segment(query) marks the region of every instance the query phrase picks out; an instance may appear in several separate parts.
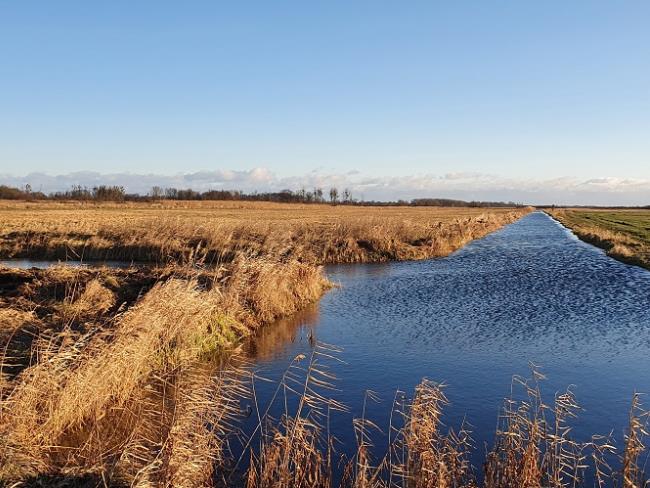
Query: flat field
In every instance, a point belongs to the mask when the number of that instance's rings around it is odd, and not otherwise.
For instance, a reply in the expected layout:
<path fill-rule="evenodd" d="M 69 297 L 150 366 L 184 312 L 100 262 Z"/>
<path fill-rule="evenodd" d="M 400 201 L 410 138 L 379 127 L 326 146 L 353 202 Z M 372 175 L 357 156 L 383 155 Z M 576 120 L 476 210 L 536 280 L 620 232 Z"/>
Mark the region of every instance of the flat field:
<path fill-rule="evenodd" d="M 630 210 L 580 209 L 552 210 L 551 215 L 570 228 L 582 239 L 606 250 L 609 255 L 623 261 L 650 268 L 650 209 Z"/>
<path fill-rule="evenodd" d="M 64 259 L 147 261 L 162 263 L 201 259 L 213 261 L 230 261 L 234 255 L 243 252 L 249 255 L 291 258 L 310 263 L 363 262 L 426 258 L 445 255 L 472 240 L 515 220 L 529 210 L 506 208 L 375 207 L 281 204 L 262 202 L 178 202 L 107 204 L 68 202 L 5 202 L 0 202 L 0 258 L 22 257 Z"/>

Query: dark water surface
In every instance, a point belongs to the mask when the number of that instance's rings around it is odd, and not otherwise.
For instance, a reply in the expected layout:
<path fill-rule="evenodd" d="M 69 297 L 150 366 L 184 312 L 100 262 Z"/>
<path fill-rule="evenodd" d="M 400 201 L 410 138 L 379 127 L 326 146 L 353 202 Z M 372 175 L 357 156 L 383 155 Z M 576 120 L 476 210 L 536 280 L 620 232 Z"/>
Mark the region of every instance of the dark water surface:
<path fill-rule="evenodd" d="M 443 259 L 373 265 L 344 265 L 327 267 L 327 275 L 341 287 L 328 293 L 318 304 L 296 316 L 267 328 L 251 349 L 262 375 L 277 379 L 296 355 L 310 352 L 313 343 L 308 336 L 343 348 L 339 356 L 346 364 L 332 363 L 341 391 L 333 395 L 351 408 L 351 414 L 336 415 L 332 422 L 332 431 L 344 444 L 344 450 L 353 450 L 351 416 L 360 414 L 365 389 L 375 390 L 383 400 L 380 404 L 369 403 L 368 415 L 386 428 L 390 407 L 396 388 L 410 392 L 423 377 L 448 384 L 447 425 L 458 426 L 465 417 L 470 422 L 479 453 L 474 462 L 479 463 L 484 443 L 492 441 L 499 409 L 509 392 L 512 374 L 528 375 L 529 360 L 541 366 L 548 379 L 542 384 L 548 399 L 571 384 L 583 411 L 574 423 L 574 438 L 587 441 L 593 433 L 607 434 L 611 431 L 621 440 L 633 391 L 650 392 L 650 272 L 609 259 L 603 251 L 582 242 L 544 213 L 535 212 Z M 256 385 L 260 405 L 267 405 L 275 385 L 261 382 Z"/>
<path fill-rule="evenodd" d="M 0 266 L 21 269 L 32 269 L 30 268 L 45 269 L 62 265 L 73 267 L 88 267 L 92 268 L 97 267 L 122 268 L 128 268 L 135 265 L 134 263 L 122 261 L 85 261 L 69 260 L 65 261 L 51 260 L 21 259 L 9 259 L 5 260 L 0 260 Z"/>

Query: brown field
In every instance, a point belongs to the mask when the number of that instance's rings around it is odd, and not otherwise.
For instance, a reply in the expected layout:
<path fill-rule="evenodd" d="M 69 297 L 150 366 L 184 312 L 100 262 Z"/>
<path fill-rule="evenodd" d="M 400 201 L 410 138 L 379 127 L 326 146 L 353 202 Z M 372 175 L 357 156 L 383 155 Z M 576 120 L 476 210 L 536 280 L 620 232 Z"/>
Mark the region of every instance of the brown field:
<path fill-rule="evenodd" d="M 0 202 L 0 257 L 112 259 L 156 262 L 155 266 L 125 269 L 56 267 L 45 270 L 0 269 L 0 486 L 230 486 L 234 481 L 252 488 L 331 488 L 338 461 L 329 447 L 332 440 L 312 413 L 344 407 L 326 399 L 333 381 L 314 359 L 297 358 L 290 367 L 298 375 L 304 375 L 297 410 L 272 423 L 260 417 L 259 432 L 264 434 L 247 453 L 251 469 L 234 477 L 228 445 L 240 413 L 239 399 L 249 394 L 250 374 L 239 353 L 243 340 L 261 326 L 305 308 L 330 287 L 319 265 L 332 262 L 363 262 L 440 257 L 524 215 L 529 209 L 370 207 L 221 202 L 199 203 L 119 204 Z M 580 446 L 567 439 L 565 425 L 576 409 L 572 395 L 560 396 L 548 414 L 560 420 L 554 424 L 545 418 L 546 407 L 530 408 L 539 403 L 539 388 L 526 384 L 529 402 L 507 403 L 495 446 L 489 451 L 485 467 L 485 488 L 561 486 L 583 475 L 587 450 L 598 480 L 617 480 L 626 488 L 641 486 L 640 460 L 645 414 L 635 402 L 620 472 L 608 471 L 603 455 L 611 449 L 604 439 Z M 471 445 L 467 429 L 443 433 L 439 417 L 446 402 L 441 386 L 424 381 L 408 404 L 399 406 L 402 424 L 389 427 L 393 442 L 385 459 L 370 460 L 367 430 L 373 428 L 371 419 L 357 419 L 354 427 L 358 437 L 357 455 L 344 463 L 343 487 L 477 487 L 467 456 Z M 314 353 L 336 354 L 319 344 Z"/>
<path fill-rule="evenodd" d="M 526 209 L 435 208 L 427 207 L 374 207 L 280 204 L 257 202 L 168 202 L 156 204 L 28 203 L 6 202 L 0 202 L 0 258 L 33 257 L 64 259 L 147 261 L 162 263 L 201 259 L 211 262 L 230 261 L 238 252 L 251 256 L 268 256 L 313 263 L 364 262 L 428 258 L 446 255 L 471 240 L 482 236 L 523 215 Z"/>
<path fill-rule="evenodd" d="M 568 227 L 581 239 L 604 249 L 612 257 L 628 263 L 650 268 L 650 209 L 562 209 L 549 211 L 552 216 Z"/>

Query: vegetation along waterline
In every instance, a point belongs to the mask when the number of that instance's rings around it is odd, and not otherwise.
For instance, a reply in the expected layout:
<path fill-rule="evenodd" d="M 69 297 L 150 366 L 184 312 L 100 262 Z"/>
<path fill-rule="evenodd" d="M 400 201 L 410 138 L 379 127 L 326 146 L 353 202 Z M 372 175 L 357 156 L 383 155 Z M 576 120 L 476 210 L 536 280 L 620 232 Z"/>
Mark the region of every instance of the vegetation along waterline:
<path fill-rule="evenodd" d="M 47 483 L 51 476 L 74 483 L 91 474 L 110 484 L 152 484 L 156 486 L 191 486 L 210 479 L 214 464 L 224 457 L 222 442 L 238 409 L 236 401 L 242 387 L 234 372 L 223 363 L 229 359 L 223 353 L 235 349 L 241 337 L 282 315 L 290 314 L 318 298 L 329 285 L 318 268 L 303 264 L 241 259 L 226 267 L 200 272 L 183 268 L 114 270 L 59 267 L 42 270 L 2 270 L 2 381 L 0 419 L 0 478 L 5 481 L 37 481 Z"/>
<path fill-rule="evenodd" d="M 69 488 L 649 488 L 650 369 L 650 96 L 650 2 L 298 2 L 159 2 L 56 2 L 39 0 L 0 3 L 0 488 L 46 487 Z"/>
<path fill-rule="evenodd" d="M 357 457 L 358 441 L 351 427 L 360 417 L 375 423 L 366 442 L 369 473 L 382 463 L 394 433 L 390 419 L 402 416 L 391 409 L 396 388 L 403 391 L 406 405 L 423 377 L 445 382 L 444 393 L 452 404 L 443 409 L 441 433 L 464 426 L 474 446 L 464 452 L 479 487 L 488 483 L 484 469 L 486 454 L 494 448 L 498 406 L 510 395 L 508 386 L 512 373 L 527 374 L 529 360 L 540 365 L 545 374 L 543 404 L 549 406 L 569 388 L 574 402 L 580 405 L 566 423 L 569 428 L 562 449 L 583 448 L 579 479 L 573 481 L 566 470 L 562 484 L 570 486 L 594 486 L 596 472 L 589 442 L 604 443 L 617 451 L 603 454 L 614 475 L 603 479 L 603 486 L 620 486 L 625 437 L 629 429 L 628 410 L 635 391 L 650 392 L 648 341 L 650 326 L 646 303 L 650 292 L 650 272 L 609 259 L 603 252 L 576 239 L 568 230 L 539 211 L 497 232 L 472 243 L 446 259 L 373 265 L 328 267 L 328 276 L 340 285 L 294 322 L 283 320 L 287 327 L 275 334 L 276 326 L 262 330 L 263 344 L 253 349 L 261 376 L 283 382 L 286 364 L 299 357 L 298 366 L 306 370 L 313 352 L 313 340 L 340 346 L 334 362 L 317 354 L 318 368 L 338 378 L 328 395 L 351 411 L 333 413 L 320 424 L 336 437 L 334 462 L 344 453 L 348 461 Z M 540 474 L 546 469 L 537 464 L 541 478 L 536 483 L 529 477 L 524 484 L 514 471 L 502 475 L 500 486 L 557 486 Z M 259 380 L 255 393 L 263 413 L 278 387 Z M 285 412 L 283 390 L 275 407 L 268 415 L 279 420 Z M 514 403 L 523 400 L 519 387 L 514 388 Z M 254 414 L 246 431 L 253 431 L 258 420 Z M 300 402 L 289 403 L 290 418 Z M 292 381 L 291 388 L 301 391 L 302 383 Z M 550 409 L 545 409 L 548 423 L 552 423 Z M 294 367 L 292 378 L 303 378 Z M 646 453 L 640 455 L 641 466 L 645 463 Z M 518 435 L 525 440 L 528 434 L 524 431 Z M 640 481 L 627 486 L 644 486 Z M 511 456 L 516 464 L 522 459 Z M 537 447 L 543 452 L 543 441 Z"/>
<path fill-rule="evenodd" d="M 531 209 L 507 208 L 375 207 L 286 204 L 263 202 L 211 202 L 179 201 L 148 203 L 26 202 L 0 201 L 0 258 L 25 257 L 63 259 L 145 261 L 161 263 L 190 261 L 201 259 L 208 263 L 229 261 L 239 253 L 257 257 L 266 256 L 318 264 L 348 262 L 370 262 L 438 257 L 446 255 L 473 239 L 479 238 L 526 214 Z"/>
<path fill-rule="evenodd" d="M 559 391 L 549 403 L 542 393 L 541 383 L 546 377 L 532 365 L 530 378 L 514 377 L 510 397 L 506 399 L 499 414 L 493 443 L 485 448 L 482 466 L 474 467 L 469 459 L 478 448 L 472 438 L 471 419 L 454 427 L 443 424 L 443 418 L 449 403 L 445 393 L 446 385 L 423 379 L 410 394 L 397 390 L 391 402 L 388 425 L 379 425 L 365 413 L 367 406 L 380 400 L 373 391 L 366 391 L 360 416 L 353 419 L 349 428 L 353 431 L 354 447 L 349 458 L 337 452 L 340 442 L 330 430 L 331 419 L 347 407 L 327 395 L 338 386 L 327 364 L 337 355 L 337 349 L 325 344 L 316 344 L 310 356 L 295 356 L 277 386 L 272 399 L 281 405 L 277 418 L 269 415 L 270 405 L 254 405 L 257 416 L 254 427 L 235 463 L 235 468 L 245 465 L 245 472 L 224 470 L 219 484 L 269 488 L 284 487 L 325 488 L 335 487 L 412 488 L 436 487 L 482 488 L 613 486 L 632 488 L 646 487 L 649 482 L 643 472 L 646 458 L 645 445 L 649 412 L 643 408 L 639 395 L 633 394 L 624 444 L 618 448 L 611 436 L 595 435 L 583 442 L 572 439 L 572 426 L 581 409 L 572 390 Z"/>
<path fill-rule="evenodd" d="M 0 476 L 4 483 L 81 486 L 179 486 L 244 485 L 252 487 L 419 486 L 581 486 L 585 479 L 628 487 L 643 486 L 642 466 L 646 415 L 638 398 L 634 397 L 626 441 L 617 451 L 612 440 L 598 437 L 580 443 L 570 437 L 568 427 L 579 406 L 570 391 L 557 397 L 554 405 L 546 406 L 535 382 L 523 382 L 528 401 L 515 398 L 506 403 L 495 442 L 481 467 L 468 462 L 474 447 L 469 424 L 448 431 L 440 422 L 446 399 L 443 386 L 426 380 L 410 395 L 403 395 L 394 402 L 395 420 L 390 426 L 376 426 L 389 434 L 389 449 L 377 454 L 374 419 L 361 416 L 353 424 L 357 446 L 353 457 L 341 459 L 332 434 L 327 431 L 327 417 L 346 407 L 326 393 L 337 384 L 322 362 L 337 353 L 330 346 L 316 345 L 312 357 L 296 357 L 278 388 L 278 396 L 291 395 L 284 413 L 274 418 L 260 404 L 253 410 L 261 415 L 251 437 L 238 438 L 238 422 L 252 412 L 242 411 L 241 399 L 254 400 L 250 369 L 237 351 L 242 339 L 260 327 L 316 301 L 330 286 L 309 251 L 294 242 L 305 262 L 294 258 L 298 252 L 276 252 L 284 247 L 269 244 L 268 251 L 250 252 L 259 242 L 222 254 L 216 266 L 209 262 L 202 242 L 177 254 L 168 253 L 168 265 L 124 269 L 55 267 L 43 270 L 2 269 L 0 277 L 3 352 L 0 421 Z M 494 224 L 489 214 L 476 216 L 476 229 L 462 232 L 445 249 L 431 233 L 429 243 L 438 255 Z M 461 229 L 473 221 L 457 214 L 438 229 Z M 87 227 L 102 225 L 94 209 Z M 250 446 L 233 456 L 232 443 Z M 366 225 L 354 228 L 367 231 L 376 220 L 366 217 Z M 385 253 L 370 254 L 380 261 L 386 259 Z M 430 222 L 415 229 L 429 229 L 435 225 Z M 287 208 L 272 224 L 286 218 Z"/>
<path fill-rule="evenodd" d="M 581 239 L 606 250 L 607 254 L 622 261 L 641 266 L 650 269 L 650 210 L 644 209 L 559 209 L 547 211 L 555 218 L 568 227 Z"/>
<path fill-rule="evenodd" d="M 297 310 L 318 299 L 329 286 L 318 263 L 411 259 L 441 256 L 522 216 L 526 209 L 384 209 L 373 211 L 351 207 L 312 206 L 296 215 L 292 206 L 268 204 L 190 204 L 118 206 L 11 202 L 2 204 L 2 257 L 69 257 L 157 261 L 166 265 L 127 269 L 54 267 L 44 270 L 3 269 L 0 273 L 2 328 L 0 435 L 0 478 L 6 482 L 127 484 L 163 486 L 193 486 L 215 481 L 215 469 L 227 463 L 225 442 L 239 411 L 238 398 L 245 392 L 239 368 L 228 366 L 241 340 L 258 327 Z"/>

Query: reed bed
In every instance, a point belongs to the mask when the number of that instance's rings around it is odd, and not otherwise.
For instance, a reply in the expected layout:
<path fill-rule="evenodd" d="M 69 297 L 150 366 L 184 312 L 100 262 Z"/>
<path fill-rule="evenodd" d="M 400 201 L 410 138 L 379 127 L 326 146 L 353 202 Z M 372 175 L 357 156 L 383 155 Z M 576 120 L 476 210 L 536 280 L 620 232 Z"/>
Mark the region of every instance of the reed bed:
<path fill-rule="evenodd" d="M 280 382 L 272 401 L 284 406 L 278 419 L 269 416 L 270 406 L 257 407 L 259 421 L 253 432 L 254 442 L 249 441 L 239 459 L 249 459 L 247 473 L 238 483 L 249 488 L 430 488 L 490 488 L 614 486 L 625 488 L 638 488 L 650 486 L 643 469 L 647 460 L 644 439 L 647 435 L 648 411 L 642 408 L 638 394 L 633 396 L 628 425 L 621 451 L 617 450 L 611 436 L 594 436 L 584 442 L 571 438 L 571 422 L 581 408 L 570 389 L 555 395 L 553 402 L 545 403 L 540 385 L 543 376 L 537 368 L 532 369 L 531 378 L 513 378 L 513 396 L 505 400 L 492 447 L 487 450 L 482 467 L 472 466 L 469 460 L 474 448 L 469 425 L 465 424 L 454 430 L 443 425 L 444 411 L 449 403 L 444 392 L 445 386 L 425 379 L 416 387 L 411 399 L 397 391 L 387 429 L 388 447 L 382 455 L 374 440 L 382 436 L 379 427 L 366 417 L 364 407 L 359 418 L 354 419 L 351 426 L 355 430 L 356 445 L 351 458 L 347 459 L 335 453 L 336 440 L 328 428 L 330 416 L 346 408 L 327 395 L 336 382 L 324 362 L 335 353 L 331 346 L 318 344 L 309 359 L 302 356 L 295 358 Z M 376 400 L 373 392 L 366 392 L 366 401 Z M 230 483 L 237 478 L 231 474 Z"/>
<path fill-rule="evenodd" d="M 114 260 L 184 263 L 201 257 L 207 262 L 227 262 L 241 253 L 258 257 L 288 258 L 310 263 L 369 262 L 428 258 L 446 255 L 473 239 L 479 238 L 526 214 L 530 209 L 425 208 L 403 207 L 369 207 L 231 202 L 186 202 L 185 206 L 170 203 L 116 206 L 108 204 L 23 204 L 0 202 L 0 257 L 36 257 L 54 259 Z"/>
<path fill-rule="evenodd" d="M 155 271 L 84 270 L 63 267 L 39 271 L 4 271 L 24 278 L 4 312 L 12 322 L 3 324 L 4 338 L 2 401 L 0 405 L 0 480 L 7 482 L 52 482 L 60 479 L 70 483 L 89 477 L 99 484 L 144 486 L 195 486 L 212 480 L 214 467 L 225 461 L 223 442 L 232 431 L 231 423 L 237 412 L 242 383 L 226 352 L 236 350 L 241 339 L 259 326 L 295 311 L 316 300 L 330 286 L 318 268 L 295 262 L 279 262 L 268 259 L 252 260 L 241 258 L 226 267 L 201 271 L 173 267 Z M 138 297 L 118 304 L 119 295 L 111 290 L 111 286 L 122 288 L 121 281 L 132 279 L 131 286 L 142 285 Z M 24 331 L 30 340 L 16 340 L 18 330 Z M 151 283 L 149 273 L 166 278 Z"/>
<path fill-rule="evenodd" d="M 241 260 L 235 266 L 186 276 L 187 268 L 165 271 L 171 275 L 150 285 L 139 272 L 122 270 L 63 270 L 75 277 L 63 292 L 56 286 L 59 269 L 19 272 L 30 292 L 14 291 L 22 300 L 3 310 L 13 328 L 2 336 L 6 351 L 20 352 L 16 329 L 32 338 L 23 348 L 22 363 L 10 365 L 8 353 L 1 363 L 10 367 L 3 386 L 0 413 L 0 482 L 12 486 L 245 486 L 249 488 L 394 488 L 479 488 L 552 487 L 613 486 L 636 488 L 649 486 L 644 473 L 648 412 L 642 408 L 639 395 L 634 395 L 625 442 L 619 451 L 610 436 L 596 436 L 583 442 L 571 438 L 571 421 L 579 412 L 579 404 L 570 389 L 546 403 L 540 386 L 544 376 L 535 368 L 530 379 L 514 378 L 515 394 L 505 401 L 492 447 L 487 451 L 482 467 L 469 462 L 475 449 L 469 423 L 454 429 L 444 426 L 444 413 L 449 404 L 444 385 L 424 379 L 409 398 L 399 391 L 392 403 L 390 425 L 378 426 L 363 412 L 351 424 L 356 445 L 347 459 L 329 426 L 332 417 L 348 409 L 336 400 L 337 381 L 330 367 L 339 352 L 334 346 L 315 343 L 310 357 L 297 356 L 283 376 L 269 405 L 259 405 L 255 391 L 256 375 L 237 355 L 238 340 L 266 321 L 298 309 L 319 296 L 328 284 L 306 264 Z M 142 287 L 139 298 L 120 306 L 122 295 L 105 291 L 135 276 Z M 77 313 L 96 300 L 107 308 L 95 314 Z M 248 414 L 257 419 L 251 431 L 241 432 L 240 421 Z M 243 399 L 255 405 L 251 412 L 242 411 Z M 367 391 L 365 402 L 377 401 L 374 393 Z M 75 313 L 58 311 L 63 302 Z M 305 273 L 314 281 L 304 288 Z M 295 284 L 278 286 L 278 280 Z"/>

